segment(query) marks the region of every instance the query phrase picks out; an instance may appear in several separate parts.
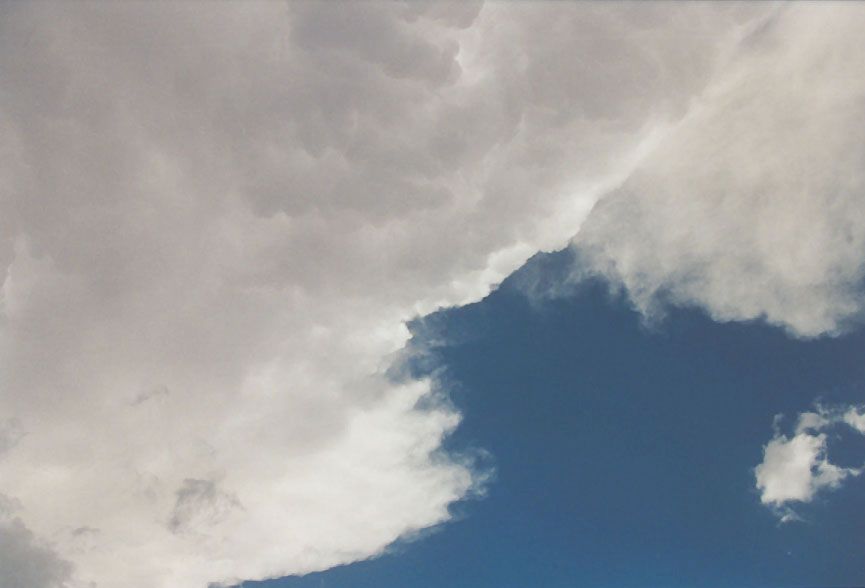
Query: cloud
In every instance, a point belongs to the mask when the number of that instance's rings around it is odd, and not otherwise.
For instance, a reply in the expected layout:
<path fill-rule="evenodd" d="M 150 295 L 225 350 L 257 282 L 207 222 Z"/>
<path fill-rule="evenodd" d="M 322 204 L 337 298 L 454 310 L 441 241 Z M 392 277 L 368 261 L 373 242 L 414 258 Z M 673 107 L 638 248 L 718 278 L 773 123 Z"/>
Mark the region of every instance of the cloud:
<path fill-rule="evenodd" d="M 5 269 L 0 326 L 0 423 L 17 422 L 15 443 L 3 428 L 0 489 L 22 505 L 6 532 L 24 565 L 42 552 L 47 583 L 64 577 L 70 587 L 185 588 L 314 571 L 376 555 L 398 538 L 449 520 L 449 505 L 475 491 L 480 478 L 464 458 L 443 452 L 442 441 L 459 424 L 459 413 L 436 397 L 431 381 L 395 381 L 385 373 L 409 335 L 404 322 L 439 307 L 477 300 L 537 251 L 564 247 L 600 196 L 623 183 L 693 105 L 730 62 L 746 33 L 765 20 L 772 7 L 757 5 L 374 3 L 75 3 L 5 3 L 0 10 L 0 261 Z M 0 565 L 0 584 L 12 584 L 9 570 L 32 568 Z M 32 546 L 49 540 L 57 560 Z M 700 125 L 713 137 L 713 119 Z M 830 58 L 828 71 L 845 72 Z"/>
<path fill-rule="evenodd" d="M 865 429 L 857 427 L 859 423 L 865 416 L 865 410 L 854 407 L 828 409 L 818 405 L 816 412 L 800 413 L 794 435 L 788 436 L 780 433 L 776 428 L 775 435 L 765 447 L 763 461 L 755 469 L 756 488 L 760 491 L 761 503 L 773 508 L 784 523 L 799 519 L 798 515 L 788 506 L 792 503 L 808 503 L 821 491 L 838 488 L 845 479 L 862 473 L 862 468 L 840 467 L 830 462 L 827 455 L 827 436 L 825 431 L 837 425 L 847 424 L 860 433 L 865 433 Z"/>
<path fill-rule="evenodd" d="M 865 239 L 865 129 L 858 123 L 865 115 L 865 41 L 860 34 L 865 8 L 854 4 L 815 4 L 780 5 L 764 22 L 747 32 L 703 92 L 692 101 L 688 113 L 673 125 L 658 146 L 645 158 L 618 191 L 601 201 L 574 242 L 587 271 L 598 273 L 625 288 L 637 306 L 649 316 L 661 315 L 666 304 L 703 307 L 718 321 L 763 319 L 803 338 L 838 333 L 861 318 Z"/>
<path fill-rule="evenodd" d="M 825 488 L 837 488 L 845 477 L 858 474 L 857 470 L 839 467 L 829 463 L 825 456 L 826 448 L 826 435 L 812 435 L 802 433 L 789 438 L 783 436 L 774 438 L 764 449 L 764 460 L 756 469 L 757 488 L 761 490 L 762 503 L 779 506 L 791 501 L 806 502 L 811 501 L 818 490 Z"/>
<path fill-rule="evenodd" d="M 859 432 L 865 434 L 865 411 L 861 411 L 854 408 L 850 408 L 844 413 L 843 418 L 845 423 Z"/>
<path fill-rule="evenodd" d="M 20 506 L 16 501 L 0 494 L 0 577 L 3 581 L 4 588 L 63 588 L 70 575 L 71 564 L 60 559 L 50 547 L 39 542 L 16 515 L 16 511 Z"/>
<path fill-rule="evenodd" d="M 185 479 L 180 489 L 176 493 L 176 502 L 167 528 L 176 533 L 189 529 L 198 529 L 205 525 L 217 525 L 230 515 L 232 510 L 243 508 L 236 497 L 220 490 L 214 480 Z"/>
<path fill-rule="evenodd" d="M 25 434 L 20 428 L 20 422 L 14 418 L 10 418 L 0 422 L 0 458 L 2 458 L 3 454 L 14 448 Z"/>

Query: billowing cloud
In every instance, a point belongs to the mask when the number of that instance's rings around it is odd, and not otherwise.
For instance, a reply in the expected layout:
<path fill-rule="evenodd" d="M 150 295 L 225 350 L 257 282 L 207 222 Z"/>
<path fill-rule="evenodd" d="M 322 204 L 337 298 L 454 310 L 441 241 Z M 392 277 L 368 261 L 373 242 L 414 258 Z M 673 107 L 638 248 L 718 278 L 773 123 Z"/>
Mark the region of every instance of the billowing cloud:
<path fill-rule="evenodd" d="M 620 184 L 725 67 L 744 37 L 771 13 L 771 7 L 735 5 L 384 3 L 8 3 L 0 6 L 0 260 L 5 268 L 0 335 L 0 490 L 20 505 L 0 536 L 23 563 L 0 565 L 0 584 L 187 588 L 317 570 L 375 555 L 398 538 L 449 519 L 448 506 L 478 488 L 471 464 L 440 449 L 460 418 L 426 381 L 392 381 L 385 372 L 408 335 L 404 321 L 438 307 L 476 300 L 536 251 L 564 246 L 600 195 Z M 38 560 L 43 576 L 26 576 Z"/>
<path fill-rule="evenodd" d="M 773 508 L 785 523 L 799 517 L 789 505 L 810 502 L 822 490 L 837 489 L 846 478 L 862 474 L 862 468 L 842 467 L 829 462 L 827 430 L 840 425 L 846 425 L 861 433 L 865 433 L 865 429 L 858 426 L 865 418 L 865 410 L 855 407 L 828 409 L 818 405 L 816 412 L 800 413 L 795 431 L 789 437 L 776 429 L 774 437 L 764 448 L 763 461 L 755 469 L 755 479 L 762 503 Z"/>
<path fill-rule="evenodd" d="M 600 203 L 574 242 L 586 267 L 624 286 L 638 307 L 651 316 L 663 311 L 665 303 L 703 307 L 717 320 L 764 319 L 798 336 L 810 337 L 838 332 L 863 315 L 861 288 L 865 263 L 865 128 L 859 123 L 865 116 L 865 40 L 861 34 L 865 7 L 854 4 L 804 4 L 782 5 L 758 27 L 750 31 L 700 95 L 620 189 Z"/>

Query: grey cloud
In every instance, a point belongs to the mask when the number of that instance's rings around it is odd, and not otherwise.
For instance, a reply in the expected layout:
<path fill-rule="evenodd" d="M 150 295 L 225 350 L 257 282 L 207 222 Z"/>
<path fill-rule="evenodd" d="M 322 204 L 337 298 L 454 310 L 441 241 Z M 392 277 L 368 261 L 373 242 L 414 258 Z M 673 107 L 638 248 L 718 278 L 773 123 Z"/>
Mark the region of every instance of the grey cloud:
<path fill-rule="evenodd" d="M 3 454 L 14 448 L 25 434 L 21 428 L 21 424 L 17 419 L 11 418 L 4 421 L 0 421 L 0 458 L 2 458 Z"/>
<path fill-rule="evenodd" d="M 328 52 L 335 51 L 348 60 L 361 62 L 368 67 L 379 66 L 384 75 L 399 78 L 409 78 L 438 85 L 444 82 L 455 81 L 459 74 L 459 68 L 454 59 L 459 46 L 455 41 L 442 46 L 414 34 L 406 20 L 412 9 L 408 6 L 400 7 L 405 14 L 394 19 L 394 7 L 383 4 L 368 3 L 344 4 L 337 9 L 316 3 L 300 3 L 289 33 L 298 47 L 308 52 L 316 62 L 328 62 Z"/>
<path fill-rule="evenodd" d="M 26 528 L 20 519 L 14 518 L 10 520 L 0 521 L 0 584 L 5 588 L 66 588 L 71 572 L 71 567 L 69 563 L 60 559 L 57 554 L 50 549 L 38 543 L 30 530 Z"/>
<path fill-rule="evenodd" d="M 5 267 L 0 328 L 0 414 L 20 417 L 29 434 L 0 460 L 0 490 L 22 502 L 21 519 L 36 536 L 56 538 L 56 552 L 75 564 L 74 587 L 183 588 L 313 571 L 373 556 L 403 535 L 449 520 L 449 505 L 471 493 L 480 481 L 470 464 L 441 454 L 441 441 L 459 424 L 459 414 L 433 394 L 430 381 L 394 381 L 385 375 L 390 361 L 409 336 L 404 321 L 438 307 L 475 301 L 537 251 L 564 246 L 600 196 L 621 184 L 729 65 L 729 55 L 772 8 L 747 4 L 431 3 L 44 3 L 6 3 L 0 23 L 0 259 Z M 82 543 L 70 529 L 99 528 Z M 148 397 L 157 383 L 172 393 Z"/>
<path fill-rule="evenodd" d="M 164 384 L 141 392 L 132 399 L 130 403 L 133 406 L 138 406 L 146 402 L 166 396 L 170 394 L 170 390 Z"/>
<path fill-rule="evenodd" d="M 168 523 L 168 527 L 172 532 L 195 531 L 196 527 L 202 525 L 217 524 L 230 515 L 231 511 L 243 508 L 237 497 L 223 491 L 214 480 L 186 479 L 176 493 L 176 500 L 171 518 Z"/>

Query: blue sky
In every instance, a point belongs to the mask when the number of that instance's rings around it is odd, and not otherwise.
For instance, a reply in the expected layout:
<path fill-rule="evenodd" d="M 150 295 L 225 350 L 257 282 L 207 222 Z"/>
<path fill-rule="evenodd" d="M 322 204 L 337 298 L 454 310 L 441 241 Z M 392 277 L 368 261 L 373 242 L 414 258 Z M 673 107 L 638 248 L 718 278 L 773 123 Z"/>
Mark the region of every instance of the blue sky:
<path fill-rule="evenodd" d="M 865 362 L 861 362 L 865 331 L 858 330 L 839 338 L 802 341 L 761 323 L 718 323 L 698 310 L 670 309 L 665 319 L 649 327 L 623 296 L 612 294 L 605 283 L 590 279 L 566 295 L 540 302 L 529 299 L 520 284 L 539 274 L 555 281 L 571 265 L 570 253 L 540 255 L 483 301 L 460 309 L 441 312 L 413 324 L 414 342 L 445 341 L 417 371 L 439 370 L 465 420 L 448 443 L 453 449 L 486 448 L 495 471 L 484 498 L 456 506 L 457 520 L 413 541 L 398 544 L 384 557 L 303 577 L 260 584 L 274 588 L 459 588 L 674 587 L 757 588 L 861 585 L 865 580 L 860 538 L 865 524 L 865 496 L 860 479 L 821 497 L 801 511 L 803 521 L 783 525 L 760 501 L 752 472 L 770 435 L 774 415 L 783 413 L 790 419 L 809 408 L 818 396 L 828 404 L 859 402 L 865 382 Z M 854 438 L 848 447 L 861 456 L 863 440 Z M 844 459 L 840 448 L 829 456 Z"/>

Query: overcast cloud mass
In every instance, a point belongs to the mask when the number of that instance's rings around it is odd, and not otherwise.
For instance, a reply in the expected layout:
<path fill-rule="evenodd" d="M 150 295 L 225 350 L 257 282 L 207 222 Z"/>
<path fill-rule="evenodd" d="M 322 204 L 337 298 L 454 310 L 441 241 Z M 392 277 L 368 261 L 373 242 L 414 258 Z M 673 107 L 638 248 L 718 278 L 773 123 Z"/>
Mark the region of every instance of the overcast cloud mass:
<path fill-rule="evenodd" d="M 429 381 L 395 381 L 384 374 L 408 338 L 405 321 L 440 307 L 476 301 L 537 251 L 577 246 L 591 271 L 621 285 L 648 316 L 670 303 L 702 306 L 717 320 L 765 319 L 803 337 L 837 333 L 860 315 L 865 217 L 862 196 L 865 165 L 864 9 L 856 5 L 500 3 L 17 3 L 0 6 L 0 259 L 5 268 L 0 329 L 0 585 L 14 587 L 189 588 L 308 572 L 376 555 L 396 539 L 450 519 L 449 505 L 483 488 L 484 476 L 467 458 L 442 452 L 441 442 L 461 419 Z M 777 490 L 773 466 L 798 435 L 767 445 L 761 486 L 765 503 L 807 499 L 828 477 Z M 812 464 L 822 457 L 816 430 L 803 433 Z"/>

